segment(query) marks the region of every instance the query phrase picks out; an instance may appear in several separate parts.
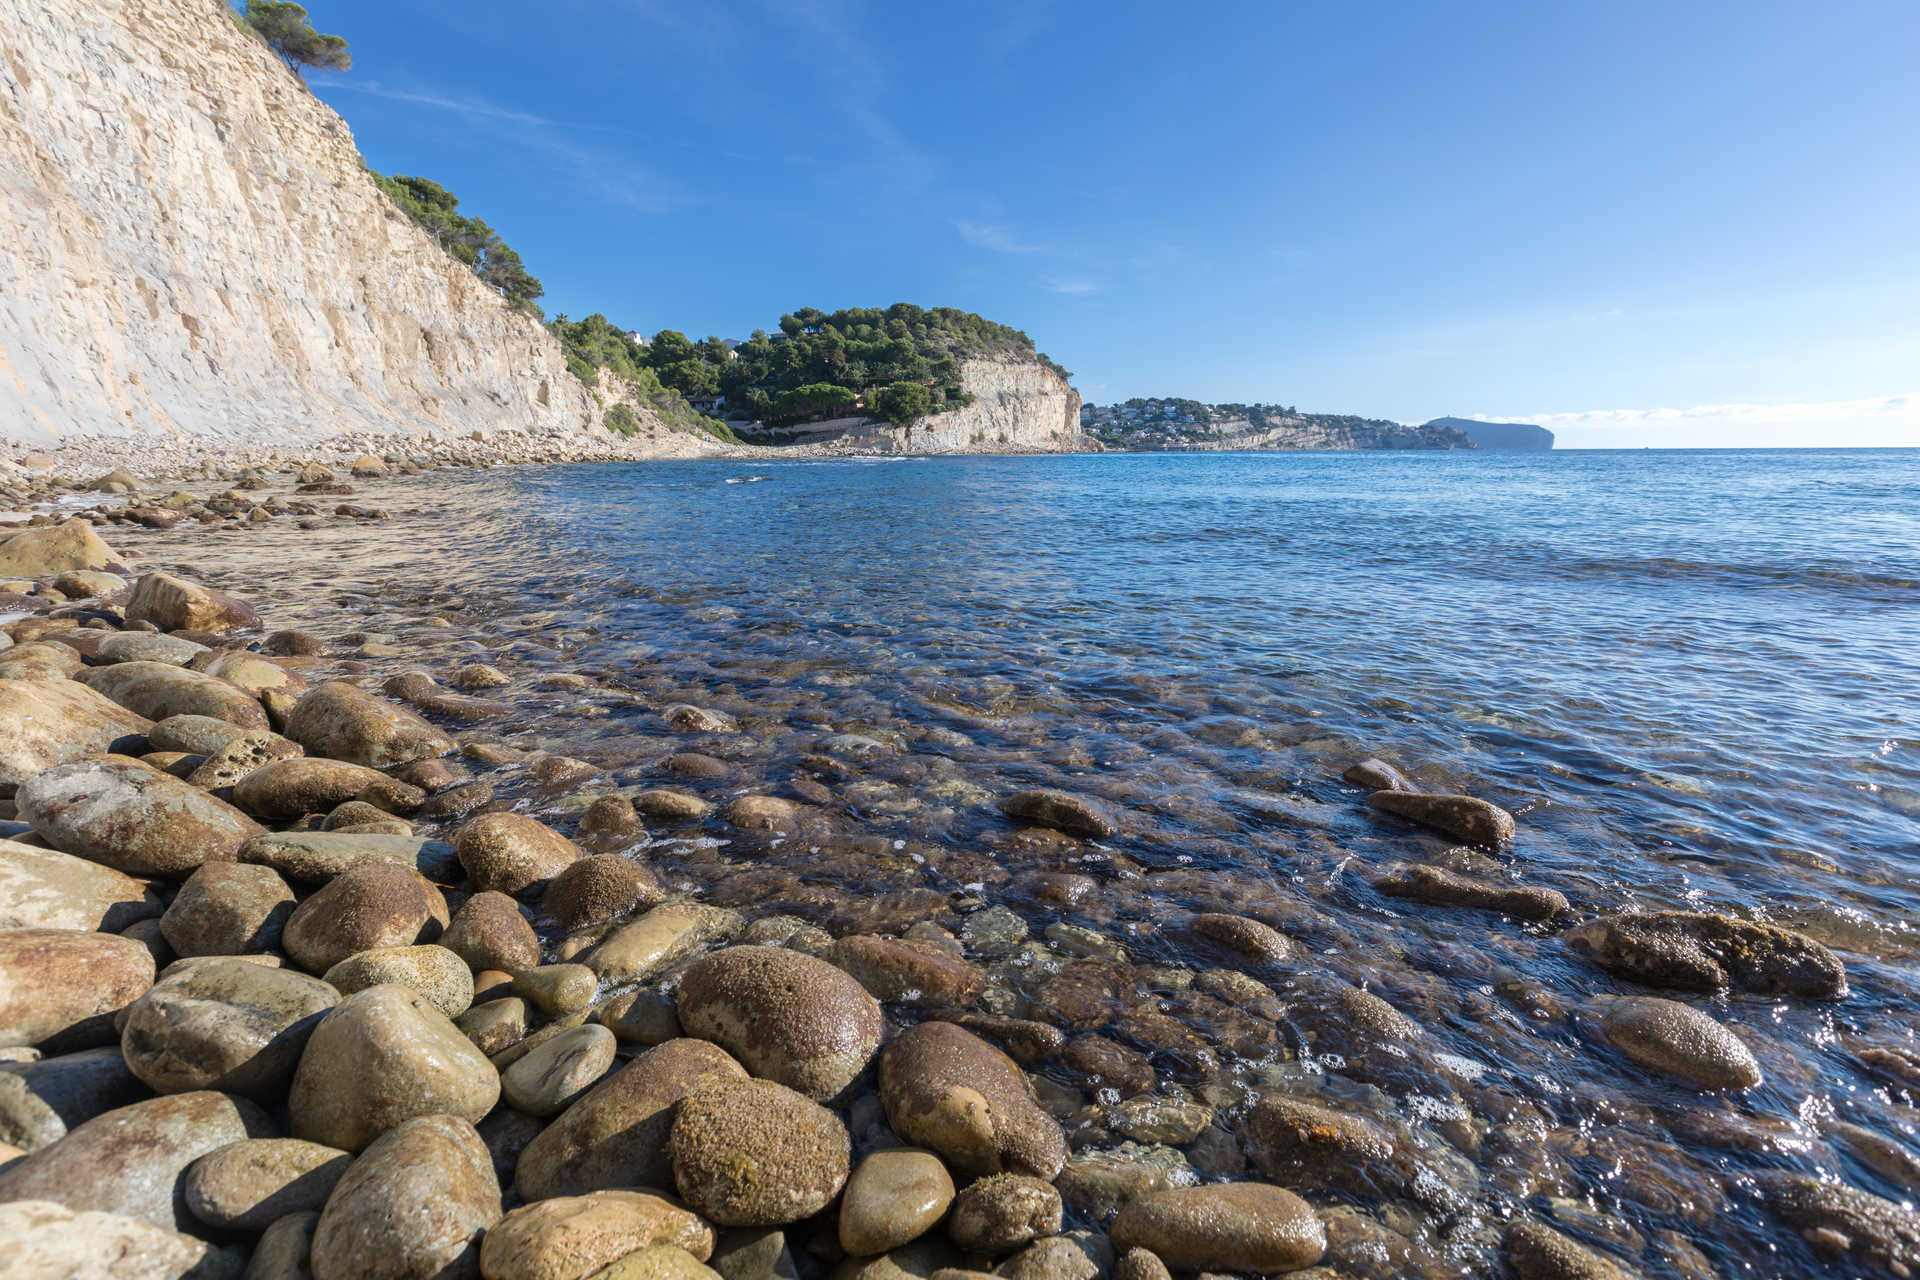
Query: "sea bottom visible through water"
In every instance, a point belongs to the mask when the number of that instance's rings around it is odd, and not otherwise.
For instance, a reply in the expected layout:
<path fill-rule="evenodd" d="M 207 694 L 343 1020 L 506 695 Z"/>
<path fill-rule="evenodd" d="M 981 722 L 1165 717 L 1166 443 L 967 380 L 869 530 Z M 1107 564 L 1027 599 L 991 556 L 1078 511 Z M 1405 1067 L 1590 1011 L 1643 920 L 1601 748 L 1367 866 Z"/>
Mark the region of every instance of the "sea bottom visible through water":
<path fill-rule="evenodd" d="M 717 802 L 704 822 L 656 829 L 632 848 L 672 889 L 758 917 L 787 913 L 839 935 L 951 932 L 986 976 L 977 1011 L 1044 1019 L 1100 1048 L 1034 1064 L 1043 1101 L 1066 1125 L 1080 1182 L 1068 1225 L 1096 1226 L 1108 1184 L 1253 1178 L 1243 1129 L 1252 1097 L 1288 1093 L 1376 1125 L 1393 1153 L 1367 1160 L 1339 1146 L 1280 1177 L 1322 1211 L 1342 1275 L 1486 1275 L 1508 1220 L 1534 1217 L 1646 1276 L 1844 1276 L 1873 1269 L 1765 1198 L 1767 1175 L 1805 1173 L 1901 1202 L 1920 1189 L 1920 1048 L 1912 1028 L 1920 1001 L 1920 451 L 1667 453 L 1190 455 L 621 464 L 443 474 L 363 488 L 391 521 L 276 522 L 229 533 L 114 531 L 116 544 L 255 600 L 276 626 L 310 626 L 335 645 L 321 669 L 382 676 L 486 662 L 506 673 L 511 711 L 460 736 L 585 760 L 598 774 L 554 787 L 514 764 L 485 773 L 505 803 L 569 830 L 594 797 L 667 785 Z M 1570 928 L 1600 915 L 1674 909 L 1766 920 L 1825 942 L 1847 965 L 1841 999 L 1660 989 L 1608 974 L 1566 943 Z M 1738 1034 L 1764 1077 L 1746 1091 L 1705 1091 L 1635 1064 L 1600 1029 L 1617 998 L 1652 995 L 1685 1001 Z M 1370 807 L 1342 770 L 1376 755 L 1427 789 L 1483 796 L 1518 815 L 1510 847 L 1470 852 Z M 1547 923 L 1388 896 L 1374 886 L 1396 863 L 1434 863 L 1498 883 L 1558 889 L 1571 910 Z M 1022 829 L 997 802 L 1033 786 L 1093 796 L 1123 816 L 1118 836 L 1084 841 Z M 1188 927 L 1207 911 L 1257 918 L 1293 940 L 1287 958 L 1251 965 Z M 809 805 L 806 831 L 786 837 L 737 829 L 724 806 L 751 792 Z M 909 992 L 888 1014 L 907 1023 L 924 1012 Z"/>

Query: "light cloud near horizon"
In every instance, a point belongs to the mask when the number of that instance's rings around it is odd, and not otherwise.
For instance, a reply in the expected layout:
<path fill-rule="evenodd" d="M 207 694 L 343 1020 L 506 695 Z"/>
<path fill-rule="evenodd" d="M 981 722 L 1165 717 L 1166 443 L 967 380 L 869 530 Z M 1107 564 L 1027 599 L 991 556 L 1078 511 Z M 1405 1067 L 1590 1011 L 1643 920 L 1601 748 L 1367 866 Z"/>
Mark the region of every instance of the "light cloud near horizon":
<path fill-rule="evenodd" d="M 954 229 L 967 244 L 999 253 L 1022 255 L 1045 252 L 1048 248 L 1043 244 L 1025 241 L 1006 228 L 995 224 L 959 219 L 953 221 Z"/>
<path fill-rule="evenodd" d="M 1616 409 L 1512 415 L 1478 413 L 1467 415 L 1478 420 L 1531 422 L 1553 431 L 1559 448 L 1868 447 L 1920 447 L 1920 391 L 1848 400 L 1816 402 L 1706 404 L 1685 408 Z"/>

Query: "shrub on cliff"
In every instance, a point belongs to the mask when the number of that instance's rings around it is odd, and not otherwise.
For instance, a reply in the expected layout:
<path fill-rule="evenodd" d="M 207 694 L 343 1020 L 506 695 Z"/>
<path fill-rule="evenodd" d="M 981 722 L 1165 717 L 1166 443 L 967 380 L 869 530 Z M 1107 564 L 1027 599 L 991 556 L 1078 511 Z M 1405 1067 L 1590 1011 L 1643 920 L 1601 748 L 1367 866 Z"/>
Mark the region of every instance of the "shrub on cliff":
<path fill-rule="evenodd" d="M 870 399 L 870 407 L 874 415 L 899 427 L 908 427 L 915 421 L 930 414 L 933 408 L 932 396 L 928 387 L 923 383 L 907 381 L 897 381 L 875 393 Z"/>
<path fill-rule="evenodd" d="M 377 185 L 448 253 L 470 267 L 481 280 L 492 286 L 516 308 L 538 316 L 534 303 L 544 292 L 541 282 L 526 271 L 523 261 L 486 222 L 458 213 L 459 199 L 435 181 L 416 176 L 387 176 L 372 174 Z"/>
<path fill-rule="evenodd" d="M 305 7 L 289 0 L 247 0 L 244 17 L 245 24 L 258 33 L 298 76 L 308 66 L 324 70 L 349 70 L 352 63 L 347 41 L 342 37 L 319 33 L 312 26 Z"/>

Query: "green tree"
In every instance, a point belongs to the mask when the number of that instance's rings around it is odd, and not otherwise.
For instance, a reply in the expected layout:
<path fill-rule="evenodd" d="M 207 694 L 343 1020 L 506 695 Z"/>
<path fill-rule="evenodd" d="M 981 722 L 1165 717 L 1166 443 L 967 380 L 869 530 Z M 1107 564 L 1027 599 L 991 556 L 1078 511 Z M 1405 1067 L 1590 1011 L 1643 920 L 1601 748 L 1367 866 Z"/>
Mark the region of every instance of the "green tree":
<path fill-rule="evenodd" d="M 672 366 L 691 360 L 698 360 L 698 352 L 694 345 L 681 331 L 663 330 L 655 334 L 648 349 L 649 362 L 657 371 L 663 371 Z"/>
<path fill-rule="evenodd" d="M 869 407 L 873 414 L 899 427 L 907 427 L 920 418 L 927 416 L 933 411 L 932 391 L 922 382 L 897 381 L 878 391 L 870 398 Z"/>
<path fill-rule="evenodd" d="M 319 33 L 313 27 L 303 6 L 290 0 L 246 0 L 245 22 L 264 39 L 269 48 L 279 55 L 298 76 L 308 66 L 324 70 L 349 70 L 352 63 L 347 41 L 342 37 Z"/>

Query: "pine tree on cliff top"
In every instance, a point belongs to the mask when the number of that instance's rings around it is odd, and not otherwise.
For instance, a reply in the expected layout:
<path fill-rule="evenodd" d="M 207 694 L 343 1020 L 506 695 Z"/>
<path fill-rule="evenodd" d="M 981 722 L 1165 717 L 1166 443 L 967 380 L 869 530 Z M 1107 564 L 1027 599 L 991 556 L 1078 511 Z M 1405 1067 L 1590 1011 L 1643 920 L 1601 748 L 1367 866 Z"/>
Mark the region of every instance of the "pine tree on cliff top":
<path fill-rule="evenodd" d="M 298 76 L 305 65 L 325 70 L 347 70 L 351 68 L 351 56 L 345 38 L 319 33 L 314 29 L 303 6 L 290 0 L 246 0 L 245 21 Z"/>

